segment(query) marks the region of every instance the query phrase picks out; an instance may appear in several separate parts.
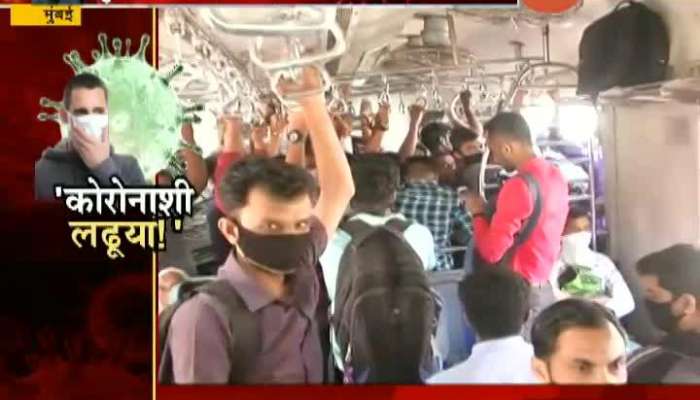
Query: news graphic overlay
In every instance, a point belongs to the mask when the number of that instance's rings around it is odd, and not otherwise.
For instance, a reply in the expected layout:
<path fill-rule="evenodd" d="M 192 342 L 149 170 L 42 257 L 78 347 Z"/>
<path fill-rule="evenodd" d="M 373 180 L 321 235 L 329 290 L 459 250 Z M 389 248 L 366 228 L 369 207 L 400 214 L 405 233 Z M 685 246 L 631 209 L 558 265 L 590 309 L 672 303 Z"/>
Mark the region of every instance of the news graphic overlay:
<path fill-rule="evenodd" d="M 81 10 L 79 6 L 63 5 L 55 5 L 17 5 L 13 6 L 11 14 L 11 26 L 81 26 Z M 34 3 L 37 4 L 48 4 L 46 3 Z"/>
<path fill-rule="evenodd" d="M 144 217 L 137 220 L 76 220 L 69 221 L 68 225 L 71 229 L 71 238 L 76 247 L 82 248 L 88 244 L 93 248 L 98 248 L 98 237 L 106 248 L 106 254 L 110 259 L 125 258 L 124 253 L 121 248 L 123 239 L 146 250 L 157 251 L 165 250 L 165 228 L 166 219 L 172 219 L 174 232 L 182 232 L 182 218 L 192 215 L 192 202 L 195 196 L 195 191 L 186 179 L 181 177 L 175 179 L 171 187 L 126 187 L 120 179 L 114 175 L 111 179 L 112 187 L 102 187 L 94 177 L 88 177 L 86 187 L 67 187 L 59 185 L 55 186 L 55 198 L 63 201 L 69 210 L 79 215 L 125 217 L 135 212 Z"/>
<path fill-rule="evenodd" d="M 180 139 L 180 126 L 184 123 L 195 122 L 200 119 L 192 113 L 203 109 L 198 105 L 187 107 L 182 105 L 175 90 L 169 85 L 172 79 L 183 71 L 181 64 L 162 74 L 146 61 L 146 53 L 151 41 L 151 36 L 145 33 L 141 37 L 139 47 L 132 53 L 132 39 L 111 38 L 111 46 L 107 34 L 101 32 L 97 37 L 100 48 L 91 52 L 92 64 L 87 64 L 76 49 L 64 54 L 63 61 L 70 66 L 75 75 L 86 73 L 94 74 L 105 83 L 109 97 L 109 131 L 110 141 L 116 153 L 129 154 L 137 159 L 145 177 L 153 177 L 166 166 L 173 176 L 181 175 L 184 170 L 183 162 L 177 157 L 177 151 L 185 145 Z M 60 124 L 62 138 L 68 138 L 71 126 L 60 119 L 60 113 L 63 109 L 63 102 L 41 97 L 40 102 L 41 107 L 54 109 L 53 113 L 41 112 L 38 116 L 39 121 L 53 121 Z"/>

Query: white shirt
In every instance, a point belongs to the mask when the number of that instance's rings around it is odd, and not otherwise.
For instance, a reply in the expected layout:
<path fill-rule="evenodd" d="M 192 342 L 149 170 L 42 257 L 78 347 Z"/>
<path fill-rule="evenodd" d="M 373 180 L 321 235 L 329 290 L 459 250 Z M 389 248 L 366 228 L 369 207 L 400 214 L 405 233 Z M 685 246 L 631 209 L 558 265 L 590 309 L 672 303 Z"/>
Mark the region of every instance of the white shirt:
<path fill-rule="evenodd" d="M 352 154 L 354 153 L 353 148 L 352 136 L 344 136 L 340 141 L 345 153 Z"/>
<path fill-rule="evenodd" d="M 621 274 L 612 261 L 606 255 L 590 250 L 589 256 L 592 261 L 585 264 L 592 269 L 590 271 L 600 278 L 609 289 L 611 293 L 611 297 L 600 297 L 593 300 L 605 306 L 614 312 L 618 318 L 620 318 L 631 313 L 635 308 L 635 304 L 634 299 L 628 286 Z M 566 263 L 560 258 L 555 264 L 550 277 L 550 281 L 554 290 L 555 297 L 559 300 L 571 297 L 569 294 L 562 291 L 558 284 L 558 277 L 566 268 Z"/>
<path fill-rule="evenodd" d="M 334 313 L 334 299 L 340 262 L 344 250 L 351 241 L 350 235 L 339 228 L 320 258 L 322 270 L 330 301 L 330 312 Z M 435 267 L 437 260 L 435 253 L 433 236 L 426 226 L 413 222 L 404 232 L 404 237 L 408 243 L 414 249 L 421 260 L 425 269 L 429 270 Z M 393 219 L 407 220 L 402 214 L 393 214 L 386 216 L 380 216 L 364 213 L 360 213 L 350 218 L 350 221 L 358 219 L 372 226 L 380 226 Z M 336 364 L 339 369 L 343 369 L 343 357 L 340 348 L 335 339 L 335 334 L 331 331 L 331 341 Z"/>
<path fill-rule="evenodd" d="M 504 338 L 478 342 L 473 348 L 470 357 L 465 361 L 456 365 L 449 369 L 440 372 L 428 379 L 428 384 L 529 384 L 540 383 L 532 370 L 533 347 L 525 341 L 523 337 L 518 335 Z"/>

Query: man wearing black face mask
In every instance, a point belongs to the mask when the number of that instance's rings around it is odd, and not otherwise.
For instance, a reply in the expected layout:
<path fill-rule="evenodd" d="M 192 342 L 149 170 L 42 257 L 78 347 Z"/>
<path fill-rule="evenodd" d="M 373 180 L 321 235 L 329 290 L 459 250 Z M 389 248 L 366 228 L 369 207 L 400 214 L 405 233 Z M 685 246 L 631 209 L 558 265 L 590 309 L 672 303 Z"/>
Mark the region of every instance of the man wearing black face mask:
<path fill-rule="evenodd" d="M 314 317 L 319 297 L 320 284 L 314 269 L 326 246 L 328 236 L 335 231 L 354 192 L 354 185 L 347 161 L 326 108 L 319 74 L 312 69 L 305 69 L 300 84 L 285 83 L 282 92 L 313 93 L 299 98 L 305 118 L 290 118 L 305 126 L 292 126 L 293 130 L 308 131 L 315 151 L 320 191 L 317 202 L 315 183 L 310 174 L 303 169 L 275 159 L 251 158 L 232 165 L 218 187 L 225 214 L 218 222 L 218 227 L 236 253 L 232 252 L 219 270 L 217 279 L 179 307 L 172 318 L 168 337 L 169 353 L 172 359 L 172 381 L 178 384 L 286 384 L 321 383 L 323 376 L 322 351 Z"/>
<path fill-rule="evenodd" d="M 646 300 L 647 309 L 655 325 L 668 334 L 658 345 L 640 350 L 630 359 L 630 382 L 639 383 L 700 383 L 700 250 L 689 244 L 679 244 L 646 256 L 637 263 L 637 267 Z"/>
<path fill-rule="evenodd" d="M 471 129 L 459 126 L 452 131 L 451 142 L 454 149 L 453 154 L 456 164 L 458 186 L 465 186 L 471 190 L 478 191 L 478 183 L 480 166 L 483 156 L 483 147 L 480 135 Z"/>

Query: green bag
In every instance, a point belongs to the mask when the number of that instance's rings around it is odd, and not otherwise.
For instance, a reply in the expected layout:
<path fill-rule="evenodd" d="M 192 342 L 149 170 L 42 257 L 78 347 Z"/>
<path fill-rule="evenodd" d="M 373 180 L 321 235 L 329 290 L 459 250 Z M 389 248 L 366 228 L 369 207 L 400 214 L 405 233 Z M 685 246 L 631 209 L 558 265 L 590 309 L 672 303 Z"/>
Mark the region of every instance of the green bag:
<path fill-rule="evenodd" d="M 562 291 L 576 297 L 593 298 L 605 295 L 606 291 L 605 283 L 602 278 L 593 273 L 592 268 L 585 266 L 569 265 L 564 273 L 560 275 L 559 280 L 560 286 Z"/>

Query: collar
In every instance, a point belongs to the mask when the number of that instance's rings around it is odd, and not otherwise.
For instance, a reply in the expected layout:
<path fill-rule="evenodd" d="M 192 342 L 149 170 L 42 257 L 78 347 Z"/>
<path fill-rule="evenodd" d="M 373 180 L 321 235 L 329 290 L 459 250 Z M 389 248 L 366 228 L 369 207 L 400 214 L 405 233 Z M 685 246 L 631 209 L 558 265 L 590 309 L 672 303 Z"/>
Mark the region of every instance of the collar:
<path fill-rule="evenodd" d="M 518 172 L 528 172 L 534 169 L 536 169 L 539 164 L 543 161 L 544 161 L 542 158 L 538 157 L 534 157 L 528 161 L 518 169 Z"/>
<path fill-rule="evenodd" d="M 495 352 L 493 351 L 504 352 L 508 352 L 508 349 L 520 348 L 530 346 L 521 335 L 516 335 L 507 337 L 477 342 L 473 348 L 472 352 L 472 356 L 484 353 Z"/>
<path fill-rule="evenodd" d="M 404 185 L 407 187 L 411 187 L 430 186 L 439 186 L 439 182 L 438 181 L 430 180 L 421 180 L 417 181 L 408 182 Z"/>
<path fill-rule="evenodd" d="M 256 312 L 269 305 L 275 302 L 285 303 L 294 305 L 306 316 L 311 319 L 314 318 L 316 308 L 315 295 L 313 287 L 316 278 L 313 271 L 309 271 L 303 266 L 295 273 L 285 277 L 286 280 L 285 285 L 291 286 L 290 296 L 284 299 L 279 300 L 259 285 L 255 279 L 249 274 L 245 272 L 231 252 L 222 267 L 218 270 L 218 277 L 225 279 L 234 287 L 244 301 L 251 312 Z"/>
<path fill-rule="evenodd" d="M 368 213 L 358 213 L 349 218 L 349 221 L 356 220 L 360 220 L 369 224 L 370 225 L 379 225 L 383 224 L 392 219 L 397 219 L 406 220 L 406 218 L 401 214 L 390 213 L 382 216 L 380 216 Z"/>
<path fill-rule="evenodd" d="M 231 252 L 223 265 L 218 272 L 218 277 L 227 280 L 233 286 L 244 301 L 251 312 L 255 312 L 272 303 L 276 300 L 273 295 L 262 288 L 252 276 L 244 271 Z"/>

